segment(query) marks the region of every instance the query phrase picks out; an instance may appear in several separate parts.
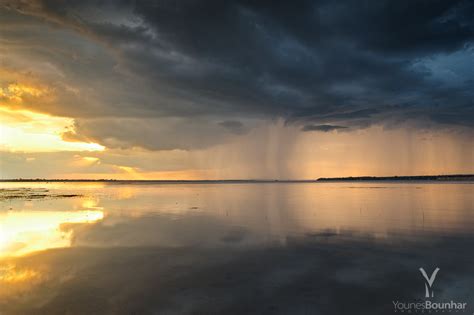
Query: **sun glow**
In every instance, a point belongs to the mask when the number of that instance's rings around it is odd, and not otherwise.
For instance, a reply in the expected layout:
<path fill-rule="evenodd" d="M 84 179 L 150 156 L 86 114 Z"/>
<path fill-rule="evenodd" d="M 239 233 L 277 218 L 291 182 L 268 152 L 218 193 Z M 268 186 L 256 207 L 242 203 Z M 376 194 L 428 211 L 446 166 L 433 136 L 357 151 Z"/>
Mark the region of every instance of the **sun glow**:
<path fill-rule="evenodd" d="M 32 279 L 41 277 L 40 274 L 36 271 L 29 269 L 19 269 L 13 264 L 8 264 L 0 267 L 0 281 L 4 283 L 9 283 L 7 284 L 22 282 L 30 282 Z"/>
<path fill-rule="evenodd" d="M 0 257 L 5 256 L 16 256 L 50 248 L 67 247 L 71 245 L 72 231 L 61 228 L 64 224 L 93 223 L 102 220 L 105 214 L 101 211 L 89 210 L 83 211 L 37 211 L 5 212 L 0 215 Z"/>
<path fill-rule="evenodd" d="M 96 143 L 76 142 L 69 142 L 62 139 L 61 134 L 68 128 L 73 125 L 73 120 L 69 118 L 59 117 L 36 113 L 25 110 L 13 110 L 0 107 L 0 149 L 12 151 L 35 152 L 70 151 L 100 151 L 105 149 L 102 145 Z"/>
<path fill-rule="evenodd" d="M 11 83 L 6 86 L 0 89 L 0 98 L 5 99 L 11 102 L 19 103 L 23 102 L 25 98 L 32 97 L 39 97 L 51 94 L 49 89 L 45 88 L 33 87 L 35 86 L 13 83 Z"/>

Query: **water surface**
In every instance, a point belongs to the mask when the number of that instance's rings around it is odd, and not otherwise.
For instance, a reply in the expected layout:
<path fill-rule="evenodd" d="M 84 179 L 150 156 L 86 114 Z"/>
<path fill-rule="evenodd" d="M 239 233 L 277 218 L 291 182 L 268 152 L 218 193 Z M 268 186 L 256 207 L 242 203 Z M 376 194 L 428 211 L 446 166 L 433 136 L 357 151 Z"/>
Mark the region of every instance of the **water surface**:
<path fill-rule="evenodd" d="M 9 314 L 187 314 L 250 314 L 336 314 L 357 313 L 370 314 L 393 313 L 393 300 L 423 300 L 425 291 L 419 266 L 429 270 L 441 268 L 436 283 L 436 300 L 461 300 L 472 304 L 473 256 L 470 251 L 474 242 L 474 187 L 473 183 L 405 182 L 339 183 L 136 184 L 112 183 L 2 183 L 0 195 L 0 313 Z"/>

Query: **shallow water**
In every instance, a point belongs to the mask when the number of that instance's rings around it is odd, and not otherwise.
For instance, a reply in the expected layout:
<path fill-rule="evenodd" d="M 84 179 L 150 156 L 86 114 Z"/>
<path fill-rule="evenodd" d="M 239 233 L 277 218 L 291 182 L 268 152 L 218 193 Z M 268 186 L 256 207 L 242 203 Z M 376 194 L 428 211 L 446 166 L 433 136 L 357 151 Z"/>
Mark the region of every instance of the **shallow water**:
<path fill-rule="evenodd" d="M 466 312 L 472 314 L 474 273 L 472 249 L 474 242 L 474 187 L 473 183 L 406 182 L 347 183 L 154 184 L 92 183 L 1 183 L 0 200 L 0 314 L 187 314 L 263 314 L 385 314 L 394 313 L 394 301 L 425 301 L 425 281 L 418 268 L 423 267 L 430 276 L 435 267 L 441 268 L 432 288 L 436 295 L 429 300 L 467 302 Z"/>

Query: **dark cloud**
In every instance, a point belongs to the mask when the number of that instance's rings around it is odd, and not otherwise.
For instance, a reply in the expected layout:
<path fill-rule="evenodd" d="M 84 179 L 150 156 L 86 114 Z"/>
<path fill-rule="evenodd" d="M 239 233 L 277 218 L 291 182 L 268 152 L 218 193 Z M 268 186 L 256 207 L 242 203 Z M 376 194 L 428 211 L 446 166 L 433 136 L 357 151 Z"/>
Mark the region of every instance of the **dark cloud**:
<path fill-rule="evenodd" d="M 243 123 L 239 121 L 230 120 L 226 120 L 219 123 L 219 125 L 223 127 L 231 132 L 235 134 L 242 134 L 246 131 Z"/>
<path fill-rule="evenodd" d="M 333 125 L 305 125 L 301 130 L 306 132 L 307 131 L 313 131 L 328 132 L 336 130 L 345 129 L 348 127 Z"/>
<path fill-rule="evenodd" d="M 300 1 L 296 3 L 268 1 L 98 1 L 71 2 L 53 1 L 16 3 L 1 13 L 6 23 L 23 25 L 21 30 L 4 29 L 1 34 L 11 43 L 16 43 L 15 52 L 49 63 L 61 71 L 63 85 L 80 87 L 80 99 L 65 88 L 69 115 L 86 119 L 99 116 L 108 118 L 122 116 L 137 118 L 177 117 L 185 120 L 198 117 L 237 134 L 243 133 L 242 127 L 230 122 L 251 119 L 267 120 L 281 118 L 290 124 L 365 127 L 375 123 L 395 125 L 410 121 L 419 126 L 441 125 L 474 127 L 474 65 L 474 3 L 470 1 L 338 1 Z M 44 24 L 44 20 L 76 33 L 82 39 L 74 39 L 70 33 L 46 33 L 28 35 L 34 23 Z M 121 133 L 122 143 L 134 140 L 128 136 L 144 131 L 142 126 L 136 124 L 136 129 Z M 18 42 L 23 44 L 34 43 L 32 51 L 18 51 Z M 107 137 L 94 131 L 95 140 L 103 143 Z M 196 129 L 179 126 L 179 134 L 188 129 L 192 137 Z M 65 109 L 46 108 L 46 111 L 64 114 Z M 103 128 L 106 134 L 110 129 L 123 127 L 114 124 Z M 214 138 L 218 133 L 210 132 L 206 137 Z M 152 147 L 173 147 L 168 144 Z M 34 16 L 30 21 L 24 16 Z M 62 90 L 59 83 L 55 90 Z M 219 143 L 219 139 L 207 142 Z"/>
<path fill-rule="evenodd" d="M 242 126 L 236 126 L 234 122 L 229 125 L 228 121 L 226 125 L 215 125 L 204 119 L 174 118 L 162 118 L 149 119 L 141 118 L 116 118 L 94 119 L 76 120 L 74 131 L 66 131 L 62 136 L 63 140 L 102 143 L 109 148 L 128 149 L 136 147 L 140 147 L 152 150 L 164 150 L 181 149 L 188 150 L 204 148 L 225 142 L 234 134 L 242 133 L 244 130 Z M 222 132 L 221 126 L 223 126 L 231 132 Z"/>

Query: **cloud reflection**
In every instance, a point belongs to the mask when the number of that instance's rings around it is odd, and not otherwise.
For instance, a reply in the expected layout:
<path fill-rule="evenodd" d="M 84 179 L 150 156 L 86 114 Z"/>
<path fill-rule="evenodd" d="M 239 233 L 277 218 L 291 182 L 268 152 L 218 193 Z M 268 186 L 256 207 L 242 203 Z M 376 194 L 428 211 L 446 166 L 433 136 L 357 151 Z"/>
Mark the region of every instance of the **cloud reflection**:
<path fill-rule="evenodd" d="M 31 270 L 39 272 L 46 269 L 48 274 L 25 289 L 24 283 L 0 282 L 7 285 L 10 290 L 0 289 L 0 307 L 7 314 L 260 314 L 345 314 L 349 311 L 358 314 L 388 314 L 393 311 L 392 300 L 416 300 L 424 297 L 423 279 L 418 272 L 420 265 L 430 269 L 435 265 L 444 270 L 436 282 L 437 298 L 467 301 L 471 312 L 473 299 L 470 293 L 473 271 L 473 254 L 459 249 L 472 247 L 472 239 L 461 237 L 433 237 L 422 242 L 388 242 L 375 239 L 368 235 L 350 234 L 326 238 L 309 236 L 287 237 L 285 244 L 268 244 L 264 246 L 204 248 L 195 246 L 172 248 L 142 246 L 138 247 L 91 248 L 79 247 L 52 250 L 9 260 L 14 265 L 7 273 L 21 274 Z"/>
<path fill-rule="evenodd" d="M 11 211 L 0 213 L 0 257 L 5 256 L 18 256 L 33 252 L 52 248 L 67 247 L 71 245 L 71 232 L 62 228 L 63 224 L 91 223 L 104 219 L 104 213 L 101 211 L 88 211 Z"/>

